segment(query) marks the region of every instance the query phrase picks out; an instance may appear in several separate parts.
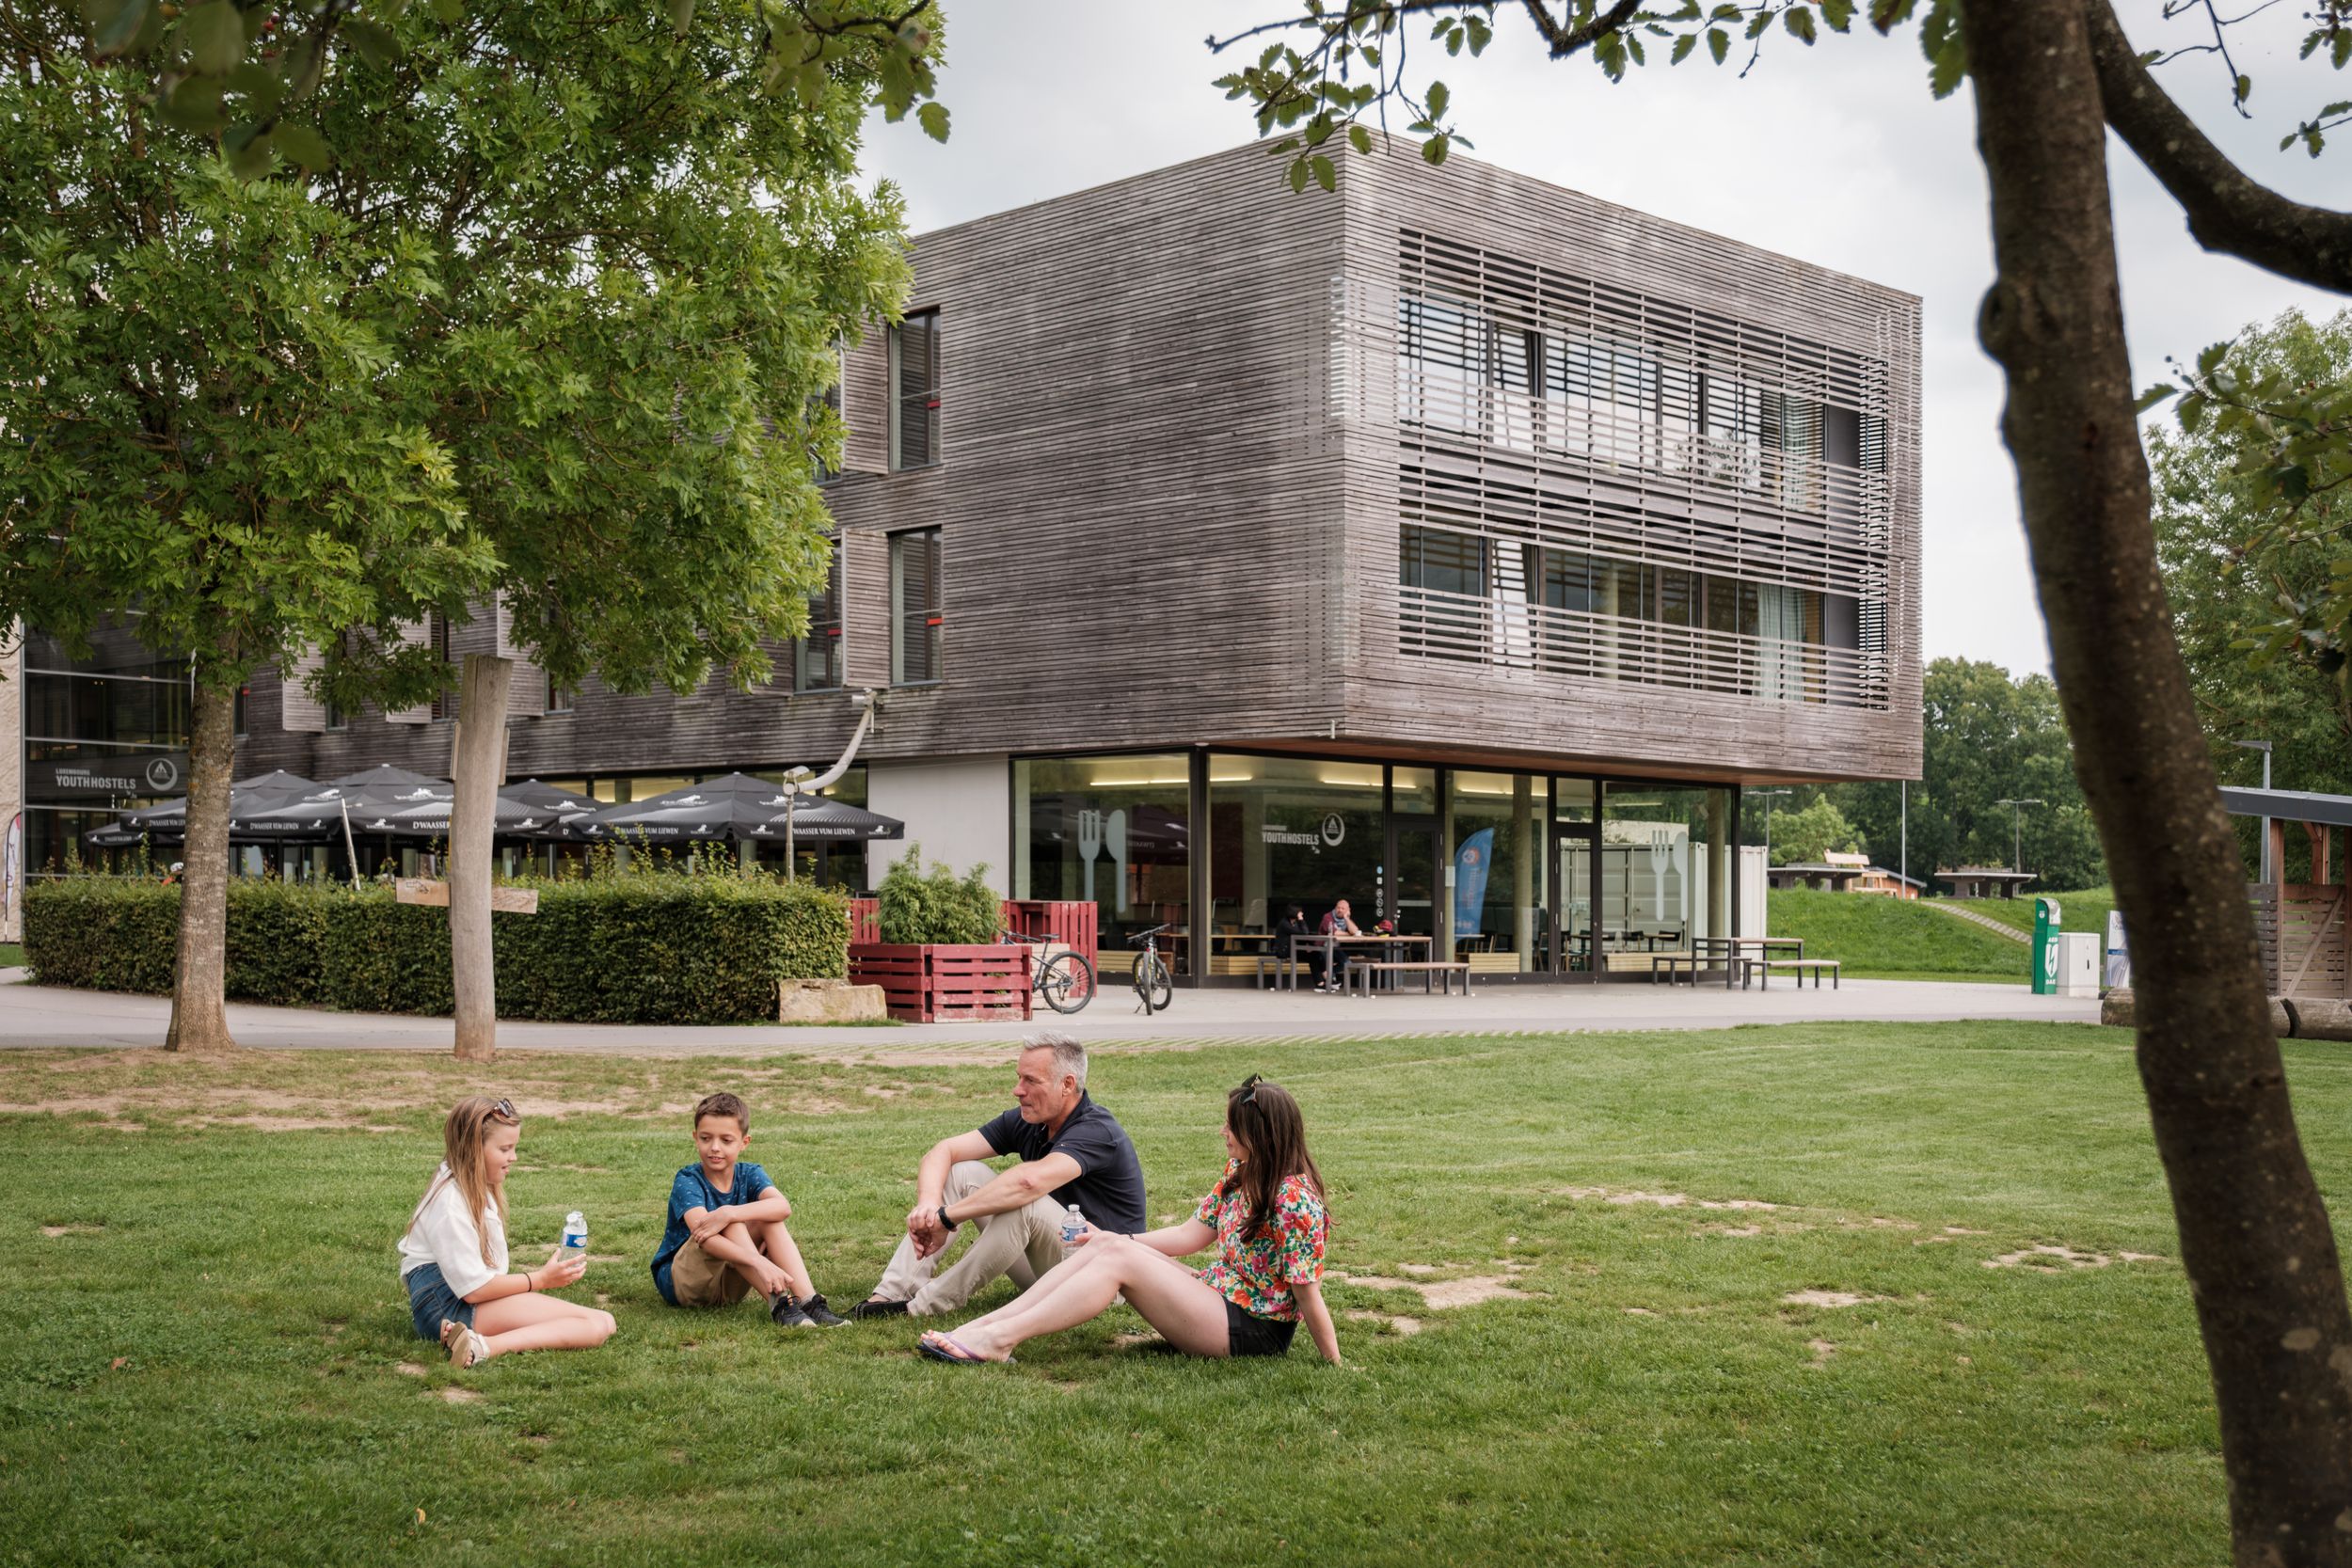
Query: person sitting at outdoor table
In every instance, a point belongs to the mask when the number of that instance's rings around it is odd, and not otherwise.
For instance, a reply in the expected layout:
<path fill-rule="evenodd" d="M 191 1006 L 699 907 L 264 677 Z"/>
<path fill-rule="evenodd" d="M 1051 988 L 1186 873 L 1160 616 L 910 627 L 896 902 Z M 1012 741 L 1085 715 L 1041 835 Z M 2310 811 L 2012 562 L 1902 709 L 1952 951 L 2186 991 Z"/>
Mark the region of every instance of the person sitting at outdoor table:
<path fill-rule="evenodd" d="M 921 1158 L 916 1174 L 916 1201 L 905 1219 L 905 1235 L 873 1292 L 849 1312 L 852 1319 L 951 1313 L 994 1278 L 1009 1276 L 1024 1290 L 1063 1259 L 1066 1208 L 1075 1207 L 1085 1220 L 1126 1232 L 1142 1228 L 1146 1212 L 1145 1183 L 1133 1144 L 1115 1117 L 1085 1093 L 1089 1060 L 1081 1041 L 1047 1033 L 1025 1041 L 1017 1063 L 1016 1104 L 980 1128 L 938 1142 Z M 959 1262 L 933 1275 L 954 1232 L 969 1223 L 977 1233 Z M 981 1162 L 1011 1153 L 1022 1163 L 999 1173 Z"/>
<path fill-rule="evenodd" d="M 1325 936 L 1358 936 L 1363 934 L 1352 920 L 1349 902 L 1343 898 L 1337 901 L 1332 909 L 1321 921 L 1319 930 Z M 1318 976 L 1317 990 L 1338 990 L 1344 988 L 1348 959 L 1345 950 L 1330 943 L 1328 950 L 1328 971 Z"/>
<path fill-rule="evenodd" d="M 1335 1326 L 1320 1292 L 1328 1232 L 1324 1182 L 1308 1149 L 1299 1105 L 1283 1088 L 1254 1074 L 1228 1095 L 1222 1133 L 1228 1156 L 1222 1177 L 1185 1222 L 1135 1236 L 1090 1226 L 1079 1234 L 1076 1252 L 1013 1302 L 956 1329 L 925 1333 L 918 1348 L 933 1360 L 958 1364 L 1010 1361 L 1013 1349 L 1027 1339 L 1090 1322 L 1121 1298 L 1180 1352 L 1208 1358 L 1283 1354 L 1303 1322 L 1325 1362 L 1342 1364 Z M 1198 1275 L 1177 1259 L 1215 1244 L 1217 1255 Z"/>
<path fill-rule="evenodd" d="M 1278 960 L 1284 965 L 1299 962 L 1302 957 L 1297 948 L 1297 939 L 1311 934 L 1311 928 L 1306 919 L 1301 907 L 1292 906 L 1285 916 L 1276 927 L 1273 951 Z M 1311 949 L 1304 957 L 1312 968 L 1317 983 L 1321 982 L 1321 961 L 1318 954 Z"/>

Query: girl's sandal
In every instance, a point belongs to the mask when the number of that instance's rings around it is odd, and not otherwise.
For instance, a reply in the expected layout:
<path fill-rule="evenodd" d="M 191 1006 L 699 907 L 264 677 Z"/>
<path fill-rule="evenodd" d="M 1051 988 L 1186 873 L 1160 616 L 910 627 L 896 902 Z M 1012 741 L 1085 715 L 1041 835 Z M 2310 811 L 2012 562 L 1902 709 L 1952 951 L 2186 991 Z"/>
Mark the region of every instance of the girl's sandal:
<path fill-rule="evenodd" d="M 963 1345 L 951 1335 L 942 1331 L 929 1331 L 918 1340 L 918 1350 L 925 1356 L 945 1363 L 955 1365 L 986 1365 L 991 1363 Z M 1012 1364 L 1016 1358 L 1009 1355 L 1004 1358 L 1005 1364 Z"/>
<path fill-rule="evenodd" d="M 464 1325 L 451 1325 L 456 1328 L 455 1334 L 447 1336 L 451 1365 L 460 1370 L 471 1368 L 490 1358 L 489 1347 L 476 1330 Z"/>

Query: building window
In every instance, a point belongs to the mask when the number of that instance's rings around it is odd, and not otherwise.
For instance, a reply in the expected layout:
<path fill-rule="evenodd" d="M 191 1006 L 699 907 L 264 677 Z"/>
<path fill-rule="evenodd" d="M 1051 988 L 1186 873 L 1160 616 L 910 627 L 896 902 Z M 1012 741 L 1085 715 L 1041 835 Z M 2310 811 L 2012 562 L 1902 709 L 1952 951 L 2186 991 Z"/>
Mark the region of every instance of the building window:
<path fill-rule="evenodd" d="M 938 312 L 930 311 L 909 316 L 890 330 L 888 354 L 890 388 L 889 431 L 890 465 L 893 471 L 923 467 L 938 461 L 940 392 Z"/>
<path fill-rule="evenodd" d="M 844 346 L 836 340 L 832 356 L 834 376 L 818 402 L 832 418 L 827 423 L 829 428 L 838 429 L 842 409 L 844 365 Z M 825 460 L 822 448 L 820 444 L 811 451 L 812 476 L 815 483 L 821 485 L 839 478 L 839 471 Z"/>
<path fill-rule="evenodd" d="M 550 681 L 548 686 L 544 714 L 548 716 L 571 714 L 574 710 L 577 698 L 576 689 Z"/>
<path fill-rule="evenodd" d="M 450 663 L 449 627 L 446 617 L 438 611 L 433 611 L 427 616 L 426 640 L 433 652 L 437 665 L 445 671 Z M 437 722 L 456 718 L 460 699 L 457 691 L 446 683 L 436 692 L 431 705 L 431 719 Z"/>
<path fill-rule="evenodd" d="M 349 729 L 349 714 L 330 697 L 324 701 L 324 729 L 328 732 L 340 732 Z"/>
<path fill-rule="evenodd" d="M 1011 888 L 1014 898 L 1086 902 L 1097 906 L 1098 970 L 1104 975 L 1130 974 L 1136 953 L 1126 938 L 1147 927 L 1168 924 L 1184 927 L 1190 918 L 1190 758 L 1180 753 L 1109 757 L 1019 759 L 1013 765 Z M 1195 974 L 1189 945 L 1163 941 L 1161 950 L 1179 974 Z M 1234 958 L 1234 974 L 1250 960 Z"/>
<path fill-rule="evenodd" d="M 806 633 L 795 641 L 792 689 L 796 691 L 834 690 L 843 685 L 841 591 L 841 547 L 837 535 L 831 546 L 824 585 L 807 599 L 808 624 Z"/>
<path fill-rule="evenodd" d="M 891 674 L 894 685 L 938 681 L 942 675 L 943 599 L 941 533 L 936 528 L 891 535 L 890 581 L 892 629 Z"/>

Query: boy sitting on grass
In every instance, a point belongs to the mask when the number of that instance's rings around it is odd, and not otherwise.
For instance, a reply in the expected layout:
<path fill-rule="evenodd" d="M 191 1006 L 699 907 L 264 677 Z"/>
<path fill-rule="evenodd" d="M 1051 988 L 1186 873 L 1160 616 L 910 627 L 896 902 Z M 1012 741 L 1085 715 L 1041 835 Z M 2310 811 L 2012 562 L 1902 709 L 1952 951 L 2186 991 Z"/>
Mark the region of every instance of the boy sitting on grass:
<path fill-rule="evenodd" d="M 678 1170 L 669 1201 L 667 1229 L 651 1265 L 654 1280 L 663 1299 L 673 1306 L 695 1307 L 734 1305 L 754 1288 L 768 1298 L 770 1317 L 780 1327 L 844 1324 L 815 1291 L 799 1251 L 785 1224 L 791 1206 L 758 1164 L 740 1160 L 750 1135 L 748 1107 L 739 1096 L 722 1091 L 704 1098 L 694 1108 L 694 1133 L 699 1160 Z"/>

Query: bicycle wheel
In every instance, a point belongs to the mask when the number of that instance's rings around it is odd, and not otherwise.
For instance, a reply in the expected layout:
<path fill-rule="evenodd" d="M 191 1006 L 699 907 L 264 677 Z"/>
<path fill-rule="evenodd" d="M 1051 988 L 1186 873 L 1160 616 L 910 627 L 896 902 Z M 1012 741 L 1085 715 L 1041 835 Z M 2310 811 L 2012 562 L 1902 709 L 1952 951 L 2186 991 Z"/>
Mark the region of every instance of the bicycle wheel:
<path fill-rule="evenodd" d="M 1050 1007 L 1057 1013 L 1070 1014 L 1082 1010 L 1091 1000 L 1095 990 L 1095 978 L 1091 968 L 1082 956 L 1074 952 L 1064 952 L 1055 956 L 1041 967 L 1035 989 Z"/>
<path fill-rule="evenodd" d="M 1166 962 L 1155 953 L 1147 952 L 1136 959 L 1134 983 L 1147 1012 L 1167 1009 L 1172 999 L 1172 980 Z"/>

